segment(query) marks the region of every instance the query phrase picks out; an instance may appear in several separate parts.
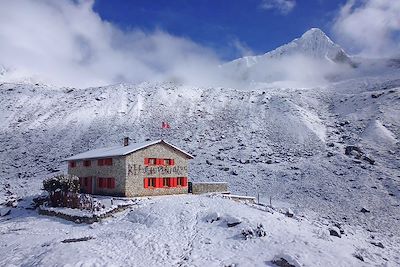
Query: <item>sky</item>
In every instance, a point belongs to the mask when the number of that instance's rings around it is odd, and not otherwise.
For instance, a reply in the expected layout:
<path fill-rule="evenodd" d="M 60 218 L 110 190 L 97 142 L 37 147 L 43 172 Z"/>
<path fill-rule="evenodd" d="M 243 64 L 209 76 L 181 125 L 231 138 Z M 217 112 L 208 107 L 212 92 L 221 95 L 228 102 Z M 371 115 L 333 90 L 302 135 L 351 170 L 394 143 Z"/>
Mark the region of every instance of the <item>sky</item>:
<path fill-rule="evenodd" d="M 173 35 L 188 38 L 204 46 L 212 48 L 222 59 L 231 60 L 244 55 L 253 54 L 262 54 L 278 47 L 300 36 L 309 29 L 315 27 L 320 28 L 330 35 L 334 17 L 347 0 L 307 0 L 295 1 L 283 0 L 279 1 L 241 0 L 176 0 L 172 1 L 158 0 L 149 1 L 145 0 L 128 1 L 120 0 L 97 0 L 94 5 L 94 10 L 105 20 L 109 21 L 123 29 L 138 28 L 149 33 L 159 28 Z"/>
<path fill-rule="evenodd" d="M 233 86 L 237 84 L 220 74 L 220 66 L 233 59 L 243 56 L 263 54 L 300 36 L 311 27 L 321 28 L 349 54 L 367 57 L 400 57 L 400 1 L 386 0 L 224 0 L 163 0 L 109 1 L 103 0 L 0 0 L 0 81 L 13 82 L 41 82 L 58 86 L 91 87 L 125 82 L 136 83 L 145 81 L 160 82 L 166 81 L 205 86 Z M 286 75 L 285 69 L 280 69 L 282 79 L 305 76 L 295 71 L 310 68 L 304 60 L 296 63 L 286 60 L 284 66 L 290 66 L 292 75 Z M 260 73 L 264 76 L 269 73 Z"/>

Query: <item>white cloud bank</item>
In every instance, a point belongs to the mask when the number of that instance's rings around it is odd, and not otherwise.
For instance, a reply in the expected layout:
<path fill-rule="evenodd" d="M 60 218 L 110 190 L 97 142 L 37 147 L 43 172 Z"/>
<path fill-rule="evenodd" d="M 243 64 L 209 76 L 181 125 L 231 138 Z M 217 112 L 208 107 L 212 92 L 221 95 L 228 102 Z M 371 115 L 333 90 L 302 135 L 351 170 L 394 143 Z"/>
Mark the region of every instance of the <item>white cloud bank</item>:
<path fill-rule="evenodd" d="M 353 0 L 349 0 L 342 8 L 335 21 L 333 29 L 337 40 L 343 45 L 351 50 L 364 56 L 376 57 L 400 55 L 400 0 L 365 0 L 361 1 Z"/>
<path fill-rule="evenodd" d="M 161 31 L 157 31 L 149 34 L 139 30 L 124 32 L 107 22 L 102 20 L 92 9 L 93 1 L 51 0 L 0 0 L 0 63 L 7 71 L 3 76 L 9 80 L 18 80 L 29 76 L 33 81 L 37 80 L 61 86 L 70 86 L 83 87 L 104 85 L 121 82 L 162 81 L 169 80 L 190 83 L 204 84 L 208 82 L 216 83 L 216 68 L 220 63 L 216 55 L 210 50 L 198 45 L 187 39 L 175 37 Z"/>
<path fill-rule="evenodd" d="M 281 13 L 281 14 L 286 15 L 292 11 L 296 5 L 296 1 L 294 0 L 263 0 L 261 3 L 260 7 L 263 9 L 268 10 L 276 10 Z"/>

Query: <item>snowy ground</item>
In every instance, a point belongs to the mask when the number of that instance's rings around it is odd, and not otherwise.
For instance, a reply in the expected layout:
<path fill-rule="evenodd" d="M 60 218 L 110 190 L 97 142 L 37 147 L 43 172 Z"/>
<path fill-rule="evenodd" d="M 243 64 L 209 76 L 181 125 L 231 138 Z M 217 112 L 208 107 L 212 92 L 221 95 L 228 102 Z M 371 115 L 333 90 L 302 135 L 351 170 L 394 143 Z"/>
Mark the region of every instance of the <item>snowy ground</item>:
<path fill-rule="evenodd" d="M 344 226 L 345 234 L 340 238 L 329 235 L 330 222 L 309 220 L 303 217 L 290 218 L 278 212 L 268 212 L 262 207 L 252 206 L 217 197 L 184 195 L 148 198 L 143 198 L 132 209 L 118 214 L 114 217 L 92 225 L 76 224 L 57 218 L 37 215 L 36 211 L 26 211 L 23 206 L 28 204 L 23 202 L 10 215 L 1 219 L 0 230 L 0 266 L 35 266 L 103 266 L 108 265 L 125 266 L 237 266 L 272 266 L 273 259 L 282 257 L 297 266 L 344 266 L 371 265 L 394 266 L 400 263 L 400 252 L 398 244 L 389 243 L 385 240 L 372 239 L 371 234 L 359 228 Z M 267 236 L 245 240 L 241 234 L 241 229 L 254 228 L 259 223 L 263 224 Z M 61 241 L 81 237 L 92 237 L 87 241 L 65 243 Z M 241 220 L 240 224 L 233 227 L 227 227 L 227 221 Z M 374 247 L 370 242 L 382 242 L 386 248 Z M 213 222 L 207 222 L 210 218 L 214 218 L 217 213 L 221 219 Z M 365 262 L 360 261 L 354 255 L 362 256 Z"/>

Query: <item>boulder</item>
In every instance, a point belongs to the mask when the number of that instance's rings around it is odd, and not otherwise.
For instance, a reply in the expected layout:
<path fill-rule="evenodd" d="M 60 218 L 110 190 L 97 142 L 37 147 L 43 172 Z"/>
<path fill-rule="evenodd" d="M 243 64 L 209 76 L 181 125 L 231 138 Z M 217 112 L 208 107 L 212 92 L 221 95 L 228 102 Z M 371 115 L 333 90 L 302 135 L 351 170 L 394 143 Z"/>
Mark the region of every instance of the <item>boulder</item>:
<path fill-rule="evenodd" d="M 233 227 L 241 223 L 241 220 L 239 218 L 233 217 L 228 217 L 227 216 L 226 221 L 228 227 Z"/>
<path fill-rule="evenodd" d="M 294 216 L 294 212 L 289 208 L 288 208 L 285 213 L 285 217 L 286 216 L 290 218 L 292 218 Z"/>
<path fill-rule="evenodd" d="M 334 226 L 330 228 L 329 227 L 329 232 L 331 236 L 333 236 L 341 238 L 341 233 L 339 228 Z"/>
<path fill-rule="evenodd" d="M 212 222 L 216 221 L 220 220 L 220 214 L 216 212 L 212 212 L 208 214 L 205 217 L 205 221 L 210 223 L 214 223 Z"/>
<path fill-rule="evenodd" d="M 364 207 L 361 207 L 363 208 L 359 211 L 365 214 L 366 213 L 370 213 L 370 210 L 369 210 Z"/>

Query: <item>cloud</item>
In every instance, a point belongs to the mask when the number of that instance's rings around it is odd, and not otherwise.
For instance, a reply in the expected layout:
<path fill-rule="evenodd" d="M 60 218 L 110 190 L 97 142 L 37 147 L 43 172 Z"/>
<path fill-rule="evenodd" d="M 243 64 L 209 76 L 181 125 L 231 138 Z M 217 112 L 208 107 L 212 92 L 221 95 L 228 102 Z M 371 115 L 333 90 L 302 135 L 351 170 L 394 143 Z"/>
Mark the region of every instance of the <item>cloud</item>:
<path fill-rule="evenodd" d="M 254 54 L 254 53 L 250 47 L 245 43 L 236 38 L 230 44 L 237 50 L 241 57 L 246 56 L 253 56 Z"/>
<path fill-rule="evenodd" d="M 93 11 L 93 1 L 60 0 L 56 1 L 48 0 L 35 1 L 29 0 L 2 0 L 0 12 L 0 64 L 6 72 L 2 71 L 4 80 L 15 81 L 28 77 L 32 80 L 37 80 L 61 86 L 73 86 L 80 87 L 97 86 L 123 82 L 160 81 L 168 80 L 194 84 L 217 83 L 219 78 L 215 71 L 221 63 L 214 52 L 187 39 L 173 36 L 160 30 L 148 33 L 136 29 L 129 31 L 122 31 L 110 23 L 101 19 L 98 14 Z"/>
<path fill-rule="evenodd" d="M 341 9 L 334 22 L 333 29 L 336 39 L 346 47 L 353 53 L 358 53 L 365 56 L 376 57 L 400 55 L 400 1 L 388 0 L 366 0 L 362 1 L 356 0 L 349 0 Z"/>
<path fill-rule="evenodd" d="M 267 10 L 276 10 L 280 12 L 281 14 L 286 15 L 292 11 L 296 4 L 296 0 L 263 0 L 260 5 L 261 8 Z"/>

